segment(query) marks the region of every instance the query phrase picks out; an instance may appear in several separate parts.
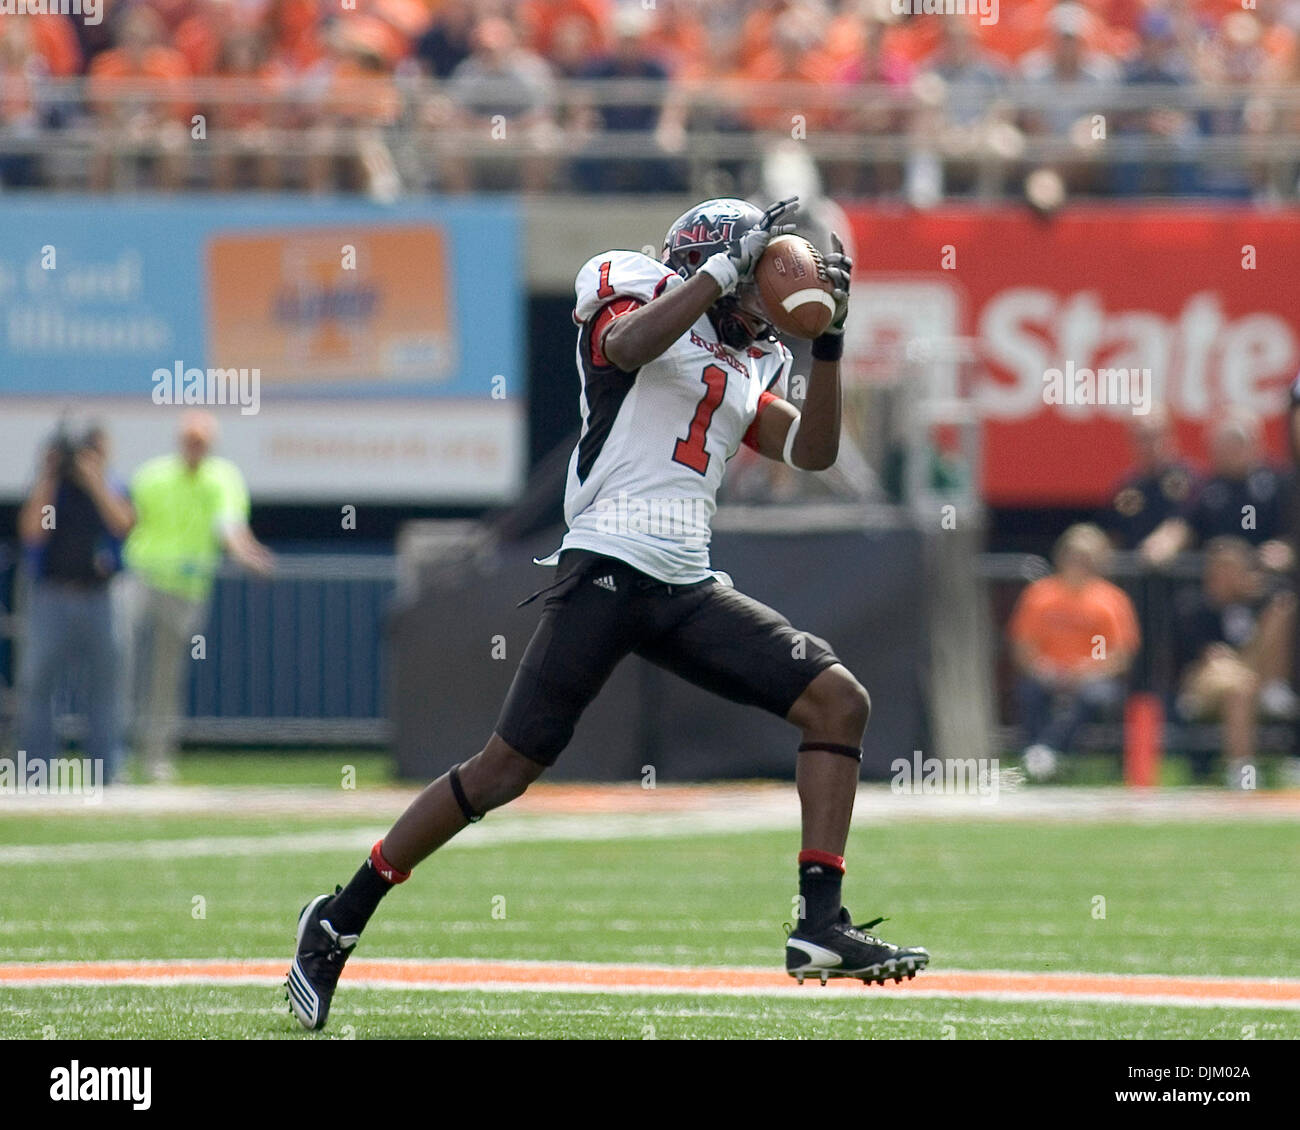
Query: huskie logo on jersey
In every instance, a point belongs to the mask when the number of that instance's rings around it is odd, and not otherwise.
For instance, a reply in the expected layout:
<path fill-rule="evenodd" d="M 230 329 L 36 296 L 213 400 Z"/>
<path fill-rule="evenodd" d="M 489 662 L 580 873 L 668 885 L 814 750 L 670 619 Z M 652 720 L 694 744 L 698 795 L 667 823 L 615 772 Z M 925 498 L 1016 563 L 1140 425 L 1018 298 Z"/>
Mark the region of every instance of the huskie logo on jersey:
<path fill-rule="evenodd" d="M 751 372 L 735 355 L 728 347 L 719 342 L 709 342 L 692 329 L 690 333 L 691 344 L 709 352 L 742 376 L 749 377 Z"/>

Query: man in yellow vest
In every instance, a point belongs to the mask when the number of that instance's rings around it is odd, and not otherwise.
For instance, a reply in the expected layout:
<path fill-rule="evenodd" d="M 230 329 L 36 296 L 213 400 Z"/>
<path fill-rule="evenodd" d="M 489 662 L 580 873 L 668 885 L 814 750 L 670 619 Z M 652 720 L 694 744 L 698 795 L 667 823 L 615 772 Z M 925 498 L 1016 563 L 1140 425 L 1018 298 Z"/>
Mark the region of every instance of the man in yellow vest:
<path fill-rule="evenodd" d="M 178 451 L 145 461 L 136 471 L 131 482 L 131 500 L 138 518 L 123 550 L 129 575 L 125 581 L 135 739 L 146 779 L 161 781 L 172 779 L 182 693 L 193 637 L 205 624 L 214 577 L 224 552 L 258 576 L 270 574 L 274 557 L 248 529 L 250 498 L 241 472 L 231 461 L 211 455 L 218 431 L 215 417 L 207 411 L 189 411 L 182 417 L 178 431 Z"/>

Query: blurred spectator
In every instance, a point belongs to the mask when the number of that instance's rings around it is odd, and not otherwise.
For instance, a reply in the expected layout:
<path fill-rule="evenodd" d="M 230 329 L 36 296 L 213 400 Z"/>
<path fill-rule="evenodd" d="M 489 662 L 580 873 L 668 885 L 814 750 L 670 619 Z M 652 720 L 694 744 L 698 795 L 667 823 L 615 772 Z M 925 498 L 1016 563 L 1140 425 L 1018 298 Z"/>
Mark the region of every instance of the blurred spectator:
<path fill-rule="evenodd" d="M 969 194 L 981 186 L 982 177 L 1000 168 L 982 159 L 990 151 L 991 127 L 1005 111 L 998 97 L 1008 80 L 1000 60 L 979 45 L 976 19 L 955 16 L 936 20 L 941 26 L 939 48 L 925 60 L 914 87 L 927 108 L 913 117 L 913 133 L 919 142 L 925 138 L 926 146 L 916 145 L 910 157 L 905 191 L 910 200 L 921 206 L 936 202 L 941 195 Z M 940 167 L 935 153 L 945 153 L 949 161 Z"/>
<path fill-rule="evenodd" d="M 1202 131 L 1210 136 L 1230 137 L 1266 135 L 1270 125 L 1267 106 L 1256 98 L 1254 88 L 1267 74 L 1268 59 L 1262 40 L 1262 27 L 1252 12 L 1238 11 L 1224 17 L 1207 41 L 1200 62 L 1202 84 L 1205 89 L 1234 95 L 1231 101 L 1204 112 L 1201 119 Z M 1216 196 L 1246 198 L 1268 185 L 1267 165 L 1228 164 L 1218 160 L 1208 160 L 1202 164 L 1197 185 L 1202 192 Z"/>
<path fill-rule="evenodd" d="M 1121 136 L 1144 136 L 1176 147 L 1175 160 L 1143 162 L 1121 161 L 1114 166 L 1116 190 L 1126 196 L 1140 193 L 1189 194 L 1196 188 L 1195 165 L 1191 159 L 1195 152 L 1198 130 L 1193 115 L 1174 100 L 1164 105 L 1139 103 L 1140 108 L 1131 113 L 1120 115 L 1115 132 Z M 1140 88 L 1137 93 L 1144 98 L 1159 87 L 1182 88 L 1195 81 L 1191 63 L 1178 41 L 1175 19 L 1167 12 L 1153 7 L 1142 16 L 1139 26 L 1139 46 L 1137 55 L 1123 70 L 1124 85 Z"/>
<path fill-rule="evenodd" d="M 32 31 L 36 21 L 28 19 L 6 19 L 0 22 L 0 137 L 29 143 L 37 138 L 40 124 L 37 96 L 40 81 L 48 72 L 47 66 L 35 48 Z M 29 187 L 38 183 L 38 164 L 34 154 L 25 152 L 0 152 L 0 187 Z"/>
<path fill-rule="evenodd" d="M 575 24 L 583 28 L 590 51 L 594 53 L 604 49 L 606 33 L 614 10 L 610 0 L 522 0 L 515 9 L 515 16 L 523 41 L 532 52 L 549 59 L 555 56 L 558 37 L 571 34 Z"/>
<path fill-rule="evenodd" d="M 1216 423 L 1211 441 L 1211 474 L 1194 494 L 1180 516 L 1165 520 L 1148 538 L 1143 553 L 1152 564 L 1163 567 L 1179 553 L 1220 536 L 1239 536 L 1259 549 L 1261 563 L 1270 571 L 1283 572 L 1292 568 L 1293 552 L 1285 540 L 1287 534 L 1286 483 L 1282 474 L 1265 463 L 1262 431 L 1258 418 L 1241 411 L 1224 414 Z"/>
<path fill-rule="evenodd" d="M 1290 717 L 1295 713 L 1296 698 L 1287 682 L 1291 661 L 1290 651 L 1295 623 L 1296 596 L 1288 591 L 1269 591 L 1256 566 L 1254 548 L 1241 537 L 1220 536 L 1207 543 L 1202 586 L 1182 595 L 1178 608 L 1176 640 L 1180 673 L 1177 712 L 1187 720 L 1223 720 L 1229 784 L 1240 785 L 1243 769 L 1255 756 L 1257 714 L 1260 710 L 1274 717 Z"/>
<path fill-rule="evenodd" d="M 958 89 L 948 91 L 945 106 L 947 120 L 952 125 L 968 128 L 978 124 L 987 117 L 1000 90 L 1008 77 L 999 59 L 980 46 L 977 34 L 977 20 L 956 17 L 940 19 L 941 35 L 939 49 L 924 61 L 922 68 L 925 73 L 937 76 Z"/>
<path fill-rule="evenodd" d="M 241 474 L 235 464 L 211 454 L 217 432 L 216 419 L 208 412 L 187 411 L 180 421 L 177 452 L 148 460 L 136 470 L 130 486 L 137 522 L 124 548 L 128 573 L 126 599 L 135 742 L 148 780 L 169 780 L 173 775 L 183 687 L 194 636 L 204 627 L 214 576 L 224 551 L 244 567 L 262 576 L 272 571 L 273 557 L 248 529 L 249 495 Z"/>
<path fill-rule="evenodd" d="M 182 20 L 170 37 L 171 43 L 185 58 L 191 74 L 201 76 L 217 74 L 224 43 L 239 30 L 237 7 L 238 0 L 208 0 L 203 4 L 195 6 Z"/>
<path fill-rule="evenodd" d="M 713 54 L 707 24 L 706 0 L 658 0 L 650 45 L 673 76 L 697 72 Z"/>
<path fill-rule="evenodd" d="M 1147 555 L 1149 537 L 1163 523 L 1182 514 L 1194 493 L 1196 478 L 1193 468 L 1178 457 L 1169 413 L 1160 405 L 1155 405 L 1147 416 L 1135 416 L 1129 432 L 1135 455 L 1135 466 L 1117 486 L 1110 506 L 1101 517 L 1100 524 L 1107 529 L 1118 548 L 1139 551 Z"/>
<path fill-rule="evenodd" d="M 305 87 L 318 111 L 308 132 L 307 189 L 313 192 L 360 191 L 379 198 L 393 197 L 398 189 L 397 176 L 381 130 L 399 119 L 402 108 L 401 97 L 390 79 L 395 47 L 387 26 L 377 19 L 358 18 L 336 22 L 331 26 L 324 57 L 311 66 L 305 77 Z"/>
<path fill-rule="evenodd" d="M 443 0 L 436 13 L 434 20 L 416 43 L 415 54 L 427 73 L 438 79 L 445 79 L 471 55 L 473 31 L 478 17 L 478 6 L 474 0 Z"/>
<path fill-rule="evenodd" d="M 1111 553 L 1105 534 L 1095 525 L 1081 524 L 1070 527 L 1056 543 L 1053 554 L 1056 573 L 1029 584 L 1018 600 L 1007 629 L 1019 675 L 1017 688 L 1025 741 L 1024 768 L 1036 781 L 1050 778 L 1056 770 L 1058 755 L 1068 751 L 1080 727 L 1093 716 L 1117 714 L 1124 697 L 1124 678 L 1139 648 L 1140 634 L 1134 607 L 1122 589 L 1102 577 Z"/>
<path fill-rule="evenodd" d="M 819 9 L 803 4 L 791 4 L 772 21 L 770 45 L 753 55 L 741 55 L 745 62 L 739 75 L 745 83 L 803 85 L 809 93 L 805 99 L 801 93 L 775 98 L 755 93 L 748 101 L 744 116 L 751 129 L 789 135 L 801 125 L 804 136 L 824 127 L 831 119 L 830 111 L 816 102 L 816 95 L 829 78 L 830 69 L 821 47 L 825 31 L 825 21 Z"/>
<path fill-rule="evenodd" d="M 1063 3 L 1052 9 L 1047 21 L 1050 32 L 1049 47 L 1028 53 L 1019 61 L 1023 82 L 1034 92 L 1032 108 L 1022 112 L 1020 125 L 1029 134 L 1072 140 L 1082 151 L 1094 144 L 1094 118 L 1099 112 L 1095 95 L 1118 82 L 1120 75 L 1119 67 L 1105 55 L 1089 50 L 1086 45 L 1093 18 L 1079 3 Z M 1092 186 L 1097 177 L 1096 166 L 1082 159 L 1058 169 L 1071 193 Z M 1068 84 L 1072 92 L 1054 89 L 1057 84 Z"/>
<path fill-rule="evenodd" d="M 839 61 L 832 75 L 837 84 L 887 88 L 893 96 L 873 89 L 872 95 L 854 99 L 854 108 L 835 114 L 836 129 L 874 136 L 897 136 L 906 133 L 911 113 L 904 98 L 915 72 L 914 65 L 899 48 L 897 37 L 890 37 L 887 23 L 873 15 L 863 15 L 858 21 L 858 33 L 852 40 L 853 50 Z M 902 163 L 849 161 L 827 162 L 827 177 L 834 195 L 871 195 L 897 192 L 902 183 Z"/>
<path fill-rule="evenodd" d="M 316 0 L 270 0 L 263 22 L 271 38 L 271 58 L 283 63 L 291 72 L 302 72 L 325 55 L 324 32 Z"/>
<path fill-rule="evenodd" d="M 582 188 L 598 192 L 653 192 L 686 191 L 684 174 L 659 150 L 655 136 L 664 99 L 662 95 L 639 102 L 604 103 L 595 108 L 582 102 L 573 110 L 574 126 L 582 133 L 601 135 L 640 134 L 636 148 L 646 154 L 641 158 L 614 159 L 582 158 L 575 163 L 575 179 Z M 610 54 L 593 59 L 576 76 L 585 80 L 618 79 L 665 85 L 669 77 L 667 67 L 650 53 L 646 40 L 652 21 L 650 14 L 639 8 L 620 9 L 613 19 L 613 45 Z"/>
<path fill-rule="evenodd" d="M 83 68 L 83 53 L 77 35 L 77 27 L 82 21 L 52 12 L 44 14 L 29 13 L 22 21 L 13 19 L 2 21 L 6 24 L 22 23 L 28 25 L 33 46 L 43 61 L 47 72 L 54 77 L 67 77 L 80 73 Z"/>
<path fill-rule="evenodd" d="M 743 21 L 740 25 L 739 50 L 741 59 L 752 59 L 758 57 L 771 47 L 776 37 L 776 27 L 780 20 L 792 11 L 798 13 L 793 22 L 798 24 L 826 18 L 825 4 L 808 0 L 757 0 L 757 2 L 741 5 L 733 5 L 733 16 L 743 15 Z M 735 37 L 735 27 L 731 24 L 726 32 Z"/>
<path fill-rule="evenodd" d="M 165 43 L 165 25 L 153 9 L 140 4 L 127 10 L 118 23 L 114 47 L 97 56 L 90 67 L 89 96 L 97 119 L 96 144 L 91 173 L 91 186 L 100 190 L 115 186 L 124 161 L 134 162 L 136 170 L 151 166 L 158 188 L 177 189 L 184 179 L 192 109 L 187 94 L 188 65 L 183 55 Z M 143 81 L 155 85 L 157 93 L 139 94 L 132 85 Z"/>
<path fill-rule="evenodd" d="M 273 102 L 251 97 L 247 100 L 223 99 L 209 111 L 215 145 L 213 181 L 216 188 L 223 191 L 249 185 L 268 190 L 280 187 L 282 179 L 281 157 L 271 129 L 285 124 L 285 113 Z M 218 75 L 238 82 L 253 95 L 272 97 L 288 90 L 289 78 L 282 65 L 270 60 L 268 44 L 264 36 L 251 31 L 233 31 L 225 37 L 215 64 Z"/>
<path fill-rule="evenodd" d="M 109 590 L 110 580 L 121 567 L 121 545 L 135 518 L 124 487 L 108 470 L 108 439 L 102 428 L 93 427 L 83 436 L 72 436 L 62 429 L 47 448 L 39 475 L 19 514 L 19 533 L 31 575 L 19 694 L 19 745 L 32 761 L 61 755 L 54 722 L 54 697 L 71 675 L 86 709 L 82 754 L 100 763 L 105 783 L 115 778 L 121 756 L 121 657 Z"/>
<path fill-rule="evenodd" d="M 452 107 L 452 124 L 476 134 L 475 145 L 497 143 L 506 152 L 520 157 L 520 187 L 535 190 L 544 187 L 550 177 L 550 161 L 543 155 L 553 138 L 553 85 L 550 67 L 539 55 L 521 46 L 513 26 L 504 19 L 494 17 L 481 20 L 474 31 L 473 53 L 453 71 L 448 92 Z M 472 187 L 513 187 L 511 169 L 500 162 L 463 157 L 463 148 L 443 147 L 443 184 L 450 191 L 466 192 Z"/>
<path fill-rule="evenodd" d="M 584 70 L 594 59 L 605 56 L 601 38 L 594 35 L 590 25 L 580 18 L 570 16 L 559 22 L 552 37 L 550 49 L 545 57 L 555 78 L 562 80 L 581 78 Z M 619 10 L 644 15 L 649 18 L 649 14 L 640 9 Z"/>

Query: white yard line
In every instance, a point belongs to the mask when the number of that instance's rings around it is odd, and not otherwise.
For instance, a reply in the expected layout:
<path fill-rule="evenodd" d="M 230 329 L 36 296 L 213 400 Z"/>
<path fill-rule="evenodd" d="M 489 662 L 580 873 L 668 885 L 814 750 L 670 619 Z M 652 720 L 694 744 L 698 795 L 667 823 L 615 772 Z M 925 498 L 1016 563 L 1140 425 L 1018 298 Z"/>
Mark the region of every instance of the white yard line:
<path fill-rule="evenodd" d="M 923 978 L 901 990 L 840 985 L 825 993 L 816 985 L 766 983 L 743 986 L 654 982 L 661 974 L 709 975 L 708 968 L 647 964 L 617 966 L 625 983 L 595 983 L 581 978 L 584 971 L 610 968 L 597 963 L 473 960 L 371 959 L 364 974 L 347 980 L 347 988 L 390 991 L 502 993 L 671 997 L 781 998 L 811 994 L 813 1000 L 897 1005 L 912 997 L 1018 1002 L 1087 1003 L 1148 1007 L 1300 1010 L 1300 999 L 1245 998 L 1227 991 L 1211 994 L 1204 991 L 1208 985 L 1300 986 L 1300 980 L 1220 977 L 1066 973 L 1033 974 L 1022 971 L 984 971 L 942 970 L 938 978 L 979 977 L 984 987 L 926 986 Z M 284 977 L 265 973 L 265 966 L 278 964 L 277 959 L 182 959 L 129 962 L 100 961 L 50 964 L 75 966 L 64 975 L 51 976 L 41 963 L 0 964 L 0 989 L 206 986 L 247 986 L 276 989 Z M 467 965 L 483 968 L 485 980 L 468 983 L 454 974 L 438 980 L 439 966 L 446 966 L 449 974 Z M 1021 982 L 1029 976 L 1043 983 L 1033 988 L 997 988 L 994 981 Z M 555 978 L 514 979 L 511 971 L 554 972 Z M 1119 987 L 1140 988 L 1144 983 L 1153 986 L 1150 993 L 1121 992 Z M 748 968 L 716 971 L 768 974 L 771 970 Z M 428 975 L 417 981 L 402 973 L 421 969 Z M 1052 988 L 1070 981 L 1089 983 L 1089 987 Z M 1186 994 L 1168 990 L 1171 983 L 1188 986 Z M 124 963 L 136 972 L 121 976 Z M 102 976 L 95 975 L 95 967 L 105 968 Z"/>

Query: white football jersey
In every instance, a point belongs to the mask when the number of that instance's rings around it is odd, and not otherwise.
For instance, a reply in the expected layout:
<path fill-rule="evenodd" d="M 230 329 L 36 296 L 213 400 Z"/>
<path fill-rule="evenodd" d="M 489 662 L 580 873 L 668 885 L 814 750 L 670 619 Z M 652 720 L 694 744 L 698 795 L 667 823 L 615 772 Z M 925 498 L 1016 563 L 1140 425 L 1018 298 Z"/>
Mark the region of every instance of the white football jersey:
<path fill-rule="evenodd" d="M 586 550 L 616 558 L 657 579 L 669 583 L 692 583 L 712 576 L 709 554 L 712 516 L 727 461 L 735 454 L 756 418 L 764 392 L 784 399 L 792 356 L 779 342 L 762 341 L 740 351 L 721 344 L 706 314 L 663 354 L 631 374 L 617 369 L 606 360 L 596 344 L 609 321 L 659 297 L 676 275 L 667 266 L 636 251 L 612 250 L 591 258 L 576 278 L 577 364 L 580 382 L 581 435 L 569 464 L 565 503 L 567 533 L 561 548 Z"/>

